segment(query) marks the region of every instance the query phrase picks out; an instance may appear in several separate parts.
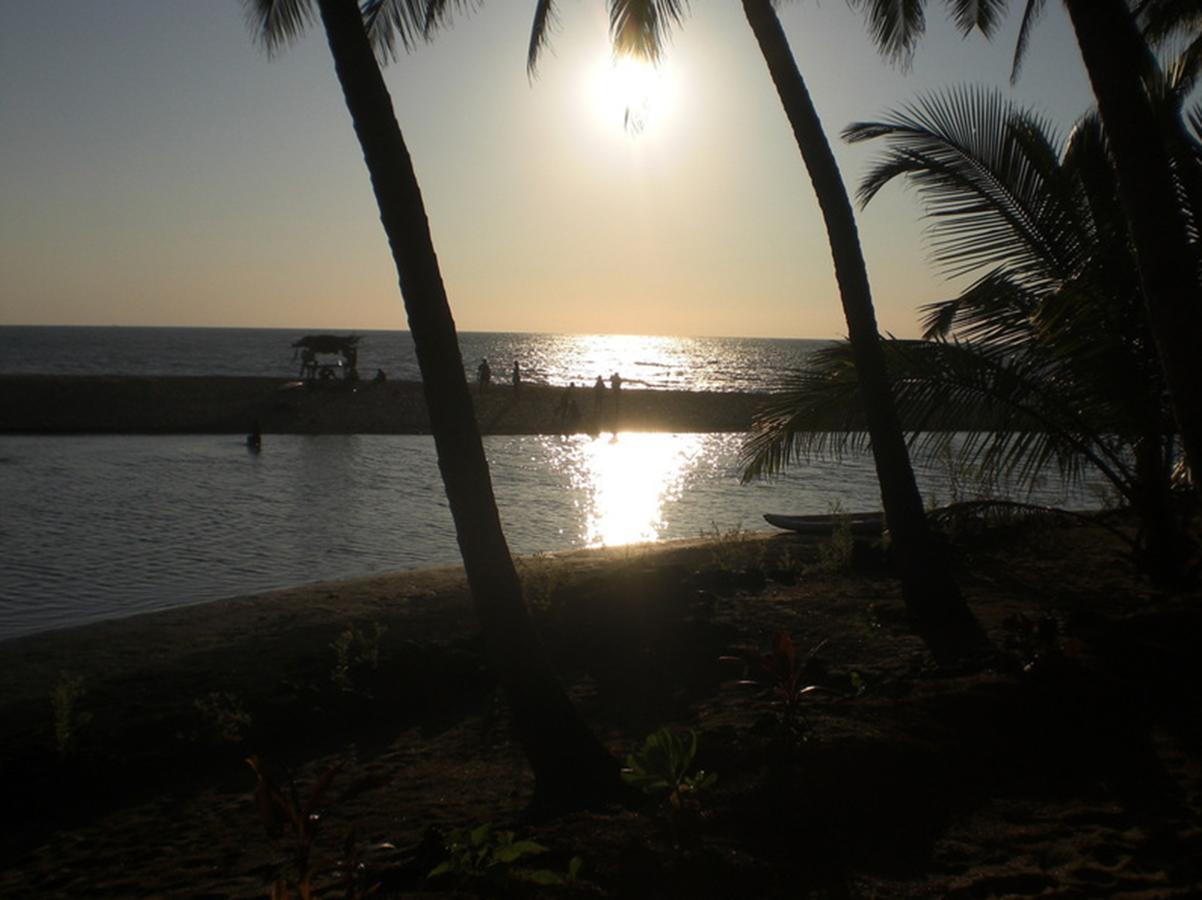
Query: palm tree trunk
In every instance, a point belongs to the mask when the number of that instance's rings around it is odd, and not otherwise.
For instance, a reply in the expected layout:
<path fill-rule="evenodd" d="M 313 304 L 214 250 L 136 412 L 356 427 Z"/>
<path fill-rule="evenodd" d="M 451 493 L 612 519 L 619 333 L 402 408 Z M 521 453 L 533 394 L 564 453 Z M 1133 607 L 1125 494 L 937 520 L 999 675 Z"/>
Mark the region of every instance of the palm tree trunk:
<path fill-rule="evenodd" d="M 1137 29 L 1124 0 L 1064 0 L 1081 51 L 1115 163 L 1120 198 L 1132 238 L 1151 329 L 1168 387 L 1175 421 L 1182 438 L 1187 463 L 1196 477 L 1202 465 L 1202 301 L 1197 256 L 1189 242 L 1185 215 L 1171 172 L 1170 156 L 1162 128 L 1141 77 L 1153 66 L 1149 49 Z"/>
<path fill-rule="evenodd" d="M 396 267 L 421 374 L 437 455 L 475 608 L 480 619 L 488 651 L 512 712 L 516 731 L 536 777 L 536 802 L 566 802 L 591 799 L 612 792 L 619 784 L 617 763 L 587 729 L 554 676 L 526 612 L 520 582 L 502 530 L 453 322 L 430 232 L 420 188 L 385 85 L 362 24 L 356 0 L 319 0 L 320 13 L 339 80 L 365 159 Z"/>
<path fill-rule="evenodd" d="M 980 645 L 985 638 L 955 585 L 930 533 L 888 378 L 869 283 L 851 203 L 835 159 L 806 86 L 770 0 L 743 0 L 744 12 L 758 42 L 799 147 L 824 218 L 862 396 L 886 521 L 901 569 L 902 587 L 908 613 L 935 655 L 947 657 Z"/>

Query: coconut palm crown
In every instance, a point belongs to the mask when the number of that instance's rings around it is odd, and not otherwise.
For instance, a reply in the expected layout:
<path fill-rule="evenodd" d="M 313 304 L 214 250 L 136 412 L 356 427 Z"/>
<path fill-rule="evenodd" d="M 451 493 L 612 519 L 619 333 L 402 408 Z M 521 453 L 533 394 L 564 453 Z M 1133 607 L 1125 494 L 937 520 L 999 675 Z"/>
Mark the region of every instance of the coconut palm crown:
<path fill-rule="evenodd" d="M 1188 465 L 1202 468 L 1202 370 L 1196 363 L 1202 352 L 1202 267 L 1199 262 L 1197 222 L 1180 202 L 1182 190 L 1178 157 L 1185 139 L 1182 121 L 1156 100 L 1163 78 L 1151 47 L 1169 37 L 1184 38 L 1189 49 L 1179 58 L 1195 71 L 1202 62 L 1202 5 L 1196 0 L 1061 0 L 1077 41 L 1111 150 L 1110 157 L 1136 261 L 1145 309 Z M 864 11 L 869 29 L 883 52 L 905 61 L 923 33 L 925 0 L 852 0 Z M 1033 28 L 1048 0 L 1025 0 L 1012 75 L 1016 78 Z M 1008 3 L 1003 0 L 980 0 L 976 3 L 948 2 L 955 20 L 964 27 L 957 11 L 974 8 L 995 18 Z"/>
<path fill-rule="evenodd" d="M 887 342 L 895 391 L 911 442 L 929 455 L 956 451 L 960 464 L 1032 489 L 1050 464 L 1072 481 L 1094 470 L 1139 514 L 1143 527 L 1136 551 L 1154 574 L 1175 578 L 1188 558 L 1169 481 L 1177 451 L 1165 388 L 1141 301 L 1138 273 L 1116 193 L 1108 144 L 1096 113 L 1085 116 L 1063 140 L 1048 122 L 989 91 L 961 88 L 925 97 L 878 121 L 853 124 L 843 134 L 850 141 L 882 140 L 887 147 L 862 180 L 858 196 L 866 204 L 888 183 L 900 177 L 914 188 L 925 205 L 933 260 L 947 275 L 975 278 L 958 296 L 925 307 L 925 342 Z M 746 477 L 777 472 L 799 455 L 840 451 L 864 442 L 855 404 L 858 386 L 843 346 L 821 353 L 761 418 L 743 451 Z"/>

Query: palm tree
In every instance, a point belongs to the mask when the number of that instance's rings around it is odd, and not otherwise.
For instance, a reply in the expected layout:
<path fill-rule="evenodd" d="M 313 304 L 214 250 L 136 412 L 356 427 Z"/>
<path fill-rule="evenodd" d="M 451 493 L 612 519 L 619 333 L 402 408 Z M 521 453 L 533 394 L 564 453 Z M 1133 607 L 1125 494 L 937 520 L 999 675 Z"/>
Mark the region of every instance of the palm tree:
<path fill-rule="evenodd" d="M 743 0 L 743 10 L 763 55 L 807 169 L 825 221 L 855 364 L 863 389 L 861 395 L 886 518 L 900 572 L 907 613 L 933 652 L 942 659 L 982 646 L 984 636 L 956 586 L 930 532 L 890 388 L 867 273 L 851 203 L 816 110 L 770 0 Z M 685 6 L 684 0 L 609 0 L 611 31 L 615 52 L 656 60 L 670 26 L 680 22 Z M 554 13 L 554 0 L 538 0 L 527 62 L 532 70 L 547 39 L 547 26 Z"/>
<path fill-rule="evenodd" d="M 993 475 L 1008 475 L 1029 486 L 1051 462 L 1069 479 L 1088 468 L 1103 476 L 1136 513 L 1142 526 L 1134 545 L 1139 563 L 1160 581 L 1178 581 L 1186 574 L 1192 551 L 1172 484 L 1172 416 L 1142 308 L 1138 275 L 1116 194 L 1109 147 L 1096 114 L 1081 119 L 1064 145 L 1044 119 L 1009 105 L 994 93 L 960 89 L 922 99 L 880 121 L 850 125 L 843 134 L 851 141 L 885 140 L 887 149 L 862 181 L 858 196 L 867 204 L 888 182 L 902 177 L 917 188 L 932 221 L 930 236 L 935 261 L 951 276 L 978 275 L 958 297 L 926 306 L 926 342 L 891 341 L 886 345 L 899 405 L 913 442 L 926 451 L 949 451 L 955 431 L 963 434 L 959 459 Z M 776 469 L 798 453 L 832 450 L 855 442 L 857 381 L 844 346 L 823 353 L 799 376 L 792 392 L 761 418 L 744 451 L 747 474 Z"/>
<path fill-rule="evenodd" d="M 391 54 L 397 41 L 406 46 L 427 27 L 423 1 L 409 0 L 315 0 L 348 110 L 362 149 L 398 276 L 419 365 L 438 459 L 475 608 L 481 622 L 489 656 L 511 708 L 516 732 L 536 777 L 536 803 L 575 801 L 611 793 L 619 784 L 617 763 L 586 728 L 552 673 L 527 614 L 519 579 L 504 536 L 466 380 L 455 328 L 434 249 L 419 184 L 372 47 Z M 313 21 L 313 4 L 307 0 L 245 0 L 252 29 L 269 51 L 296 37 Z"/>
<path fill-rule="evenodd" d="M 1153 99 L 1159 69 L 1139 26 L 1142 20 L 1154 37 L 1183 24 L 1197 29 L 1199 14 L 1195 0 L 1141 0 L 1133 5 L 1126 0 L 1064 0 L 1110 144 L 1119 194 L 1135 252 L 1143 297 L 1187 462 L 1196 473 L 1202 466 L 1202 369 L 1196 362 L 1202 355 L 1202 284 L 1199 279 L 1197 225 L 1183 209 L 1172 147 L 1180 130 L 1179 119 L 1167 124 L 1158 116 Z M 899 58 L 911 53 L 924 28 L 923 0 L 899 4 L 894 0 L 852 0 L 865 10 L 872 33 L 883 50 Z M 977 12 L 977 24 L 987 35 L 998 21 L 1009 0 L 948 0 L 955 19 L 963 30 Z M 1015 62 L 1016 74 L 1031 28 L 1048 0 L 1026 0 Z"/>

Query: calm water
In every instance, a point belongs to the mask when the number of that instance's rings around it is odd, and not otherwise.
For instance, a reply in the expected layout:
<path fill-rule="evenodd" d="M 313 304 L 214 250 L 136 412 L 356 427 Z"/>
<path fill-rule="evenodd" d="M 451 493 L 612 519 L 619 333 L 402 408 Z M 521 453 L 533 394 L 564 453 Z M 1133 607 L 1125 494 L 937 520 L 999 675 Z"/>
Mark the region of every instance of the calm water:
<path fill-rule="evenodd" d="M 462 333 L 460 340 L 465 367 L 473 380 L 481 357 L 489 358 L 495 378 L 508 379 L 513 360 L 519 360 L 526 380 L 546 384 L 591 383 L 598 376 L 620 371 L 625 386 L 729 391 L 766 389 L 782 374 L 798 366 L 809 352 L 830 342 L 812 340 L 494 333 Z M 257 329 L 42 327 L 0 326 L 0 373 L 95 375 L 215 375 L 296 376 L 298 367 L 290 344 L 309 332 L 301 330 Z M 392 378 L 417 380 L 419 375 L 409 332 L 398 331 L 360 331 L 359 372 L 368 378 L 381 368 Z"/>
<path fill-rule="evenodd" d="M 262 455 L 252 455 L 230 436 L 0 436 L 0 639 L 104 618 L 280 587 L 458 561 L 458 553 L 430 439 L 422 436 L 268 436 Z M 714 529 L 763 528 L 762 512 L 827 512 L 835 502 L 847 510 L 880 508 L 870 460 L 856 456 L 799 466 L 779 482 L 739 485 L 736 466 L 740 435 L 633 434 L 629 435 L 490 437 L 485 440 L 506 533 L 517 554 L 695 536 Z M 518 358 L 528 380 L 553 384 L 582 383 L 618 370 L 629 387 L 764 391 L 823 341 L 470 333 L 460 336 L 466 366 L 472 376 L 480 357 L 488 356 L 501 379 Z M 0 373 L 294 376 L 292 344 L 304 330 L 0 327 Z M 407 332 L 364 332 L 360 346 L 360 370 L 366 377 L 381 367 L 394 379 L 419 377 Z M 948 499 L 943 465 L 919 471 L 927 495 Z M 1054 487 L 1039 500 L 1077 507 L 1090 505 L 1090 496 L 1065 496 Z"/>
<path fill-rule="evenodd" d="M 231 436 L 0 436 L 0 639 L 39 630 L 278 587 L 458 561 L 457 549 L 430 438 L 422 436 L 267 436 L 262 454 L 252 455 Z M 762 512 L 825 512 L 837 501 L 847 510 L 880 508 L 871 462 L 861 457 L 806 464 L 775 484 L 739 485 L 735 467 L 739 435 L 625 434 L 617 436 L 490 436 L 485 442 L 508 539 L 516 554 L 695 536 L 705 529 L 764 528 Z M 949 498 L 942 466 L 919 472 L 927 497 Z M 1090 495 L 1066 496 L 1054 487 L 1036 499 L 1077 507 L 1090 505 Z"/>

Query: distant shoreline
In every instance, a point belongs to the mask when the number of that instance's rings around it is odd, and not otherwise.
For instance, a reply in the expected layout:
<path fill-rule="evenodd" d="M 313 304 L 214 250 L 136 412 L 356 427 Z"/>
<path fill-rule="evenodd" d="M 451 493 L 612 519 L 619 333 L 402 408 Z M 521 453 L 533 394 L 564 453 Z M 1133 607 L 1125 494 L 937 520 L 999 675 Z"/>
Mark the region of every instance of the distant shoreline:
<path fill-rule="evenodd" d="M 420 383 L 410 381 L 362 382 L 305 385 L 290 379 L 265 377 L 0 375 L 0 434 L 245 434 L 256 424 L 266 434 L 429 434 L 429 420 Z M 519 434 L 593 433 L 610 430 L 677 432 L 746 432 L 751 426 L 754 414 L 769 395 L 753 393 L 623 389 L 617 403 L 609 387 L 599 405 L 590 386 L 573 391 L 575 417 L 558 411 L 568 389 L 527 383 L 516 394 L 511 385 L 498 383 L 481 393 L 477 385 L 470 386 L 482 434 Z"/>

